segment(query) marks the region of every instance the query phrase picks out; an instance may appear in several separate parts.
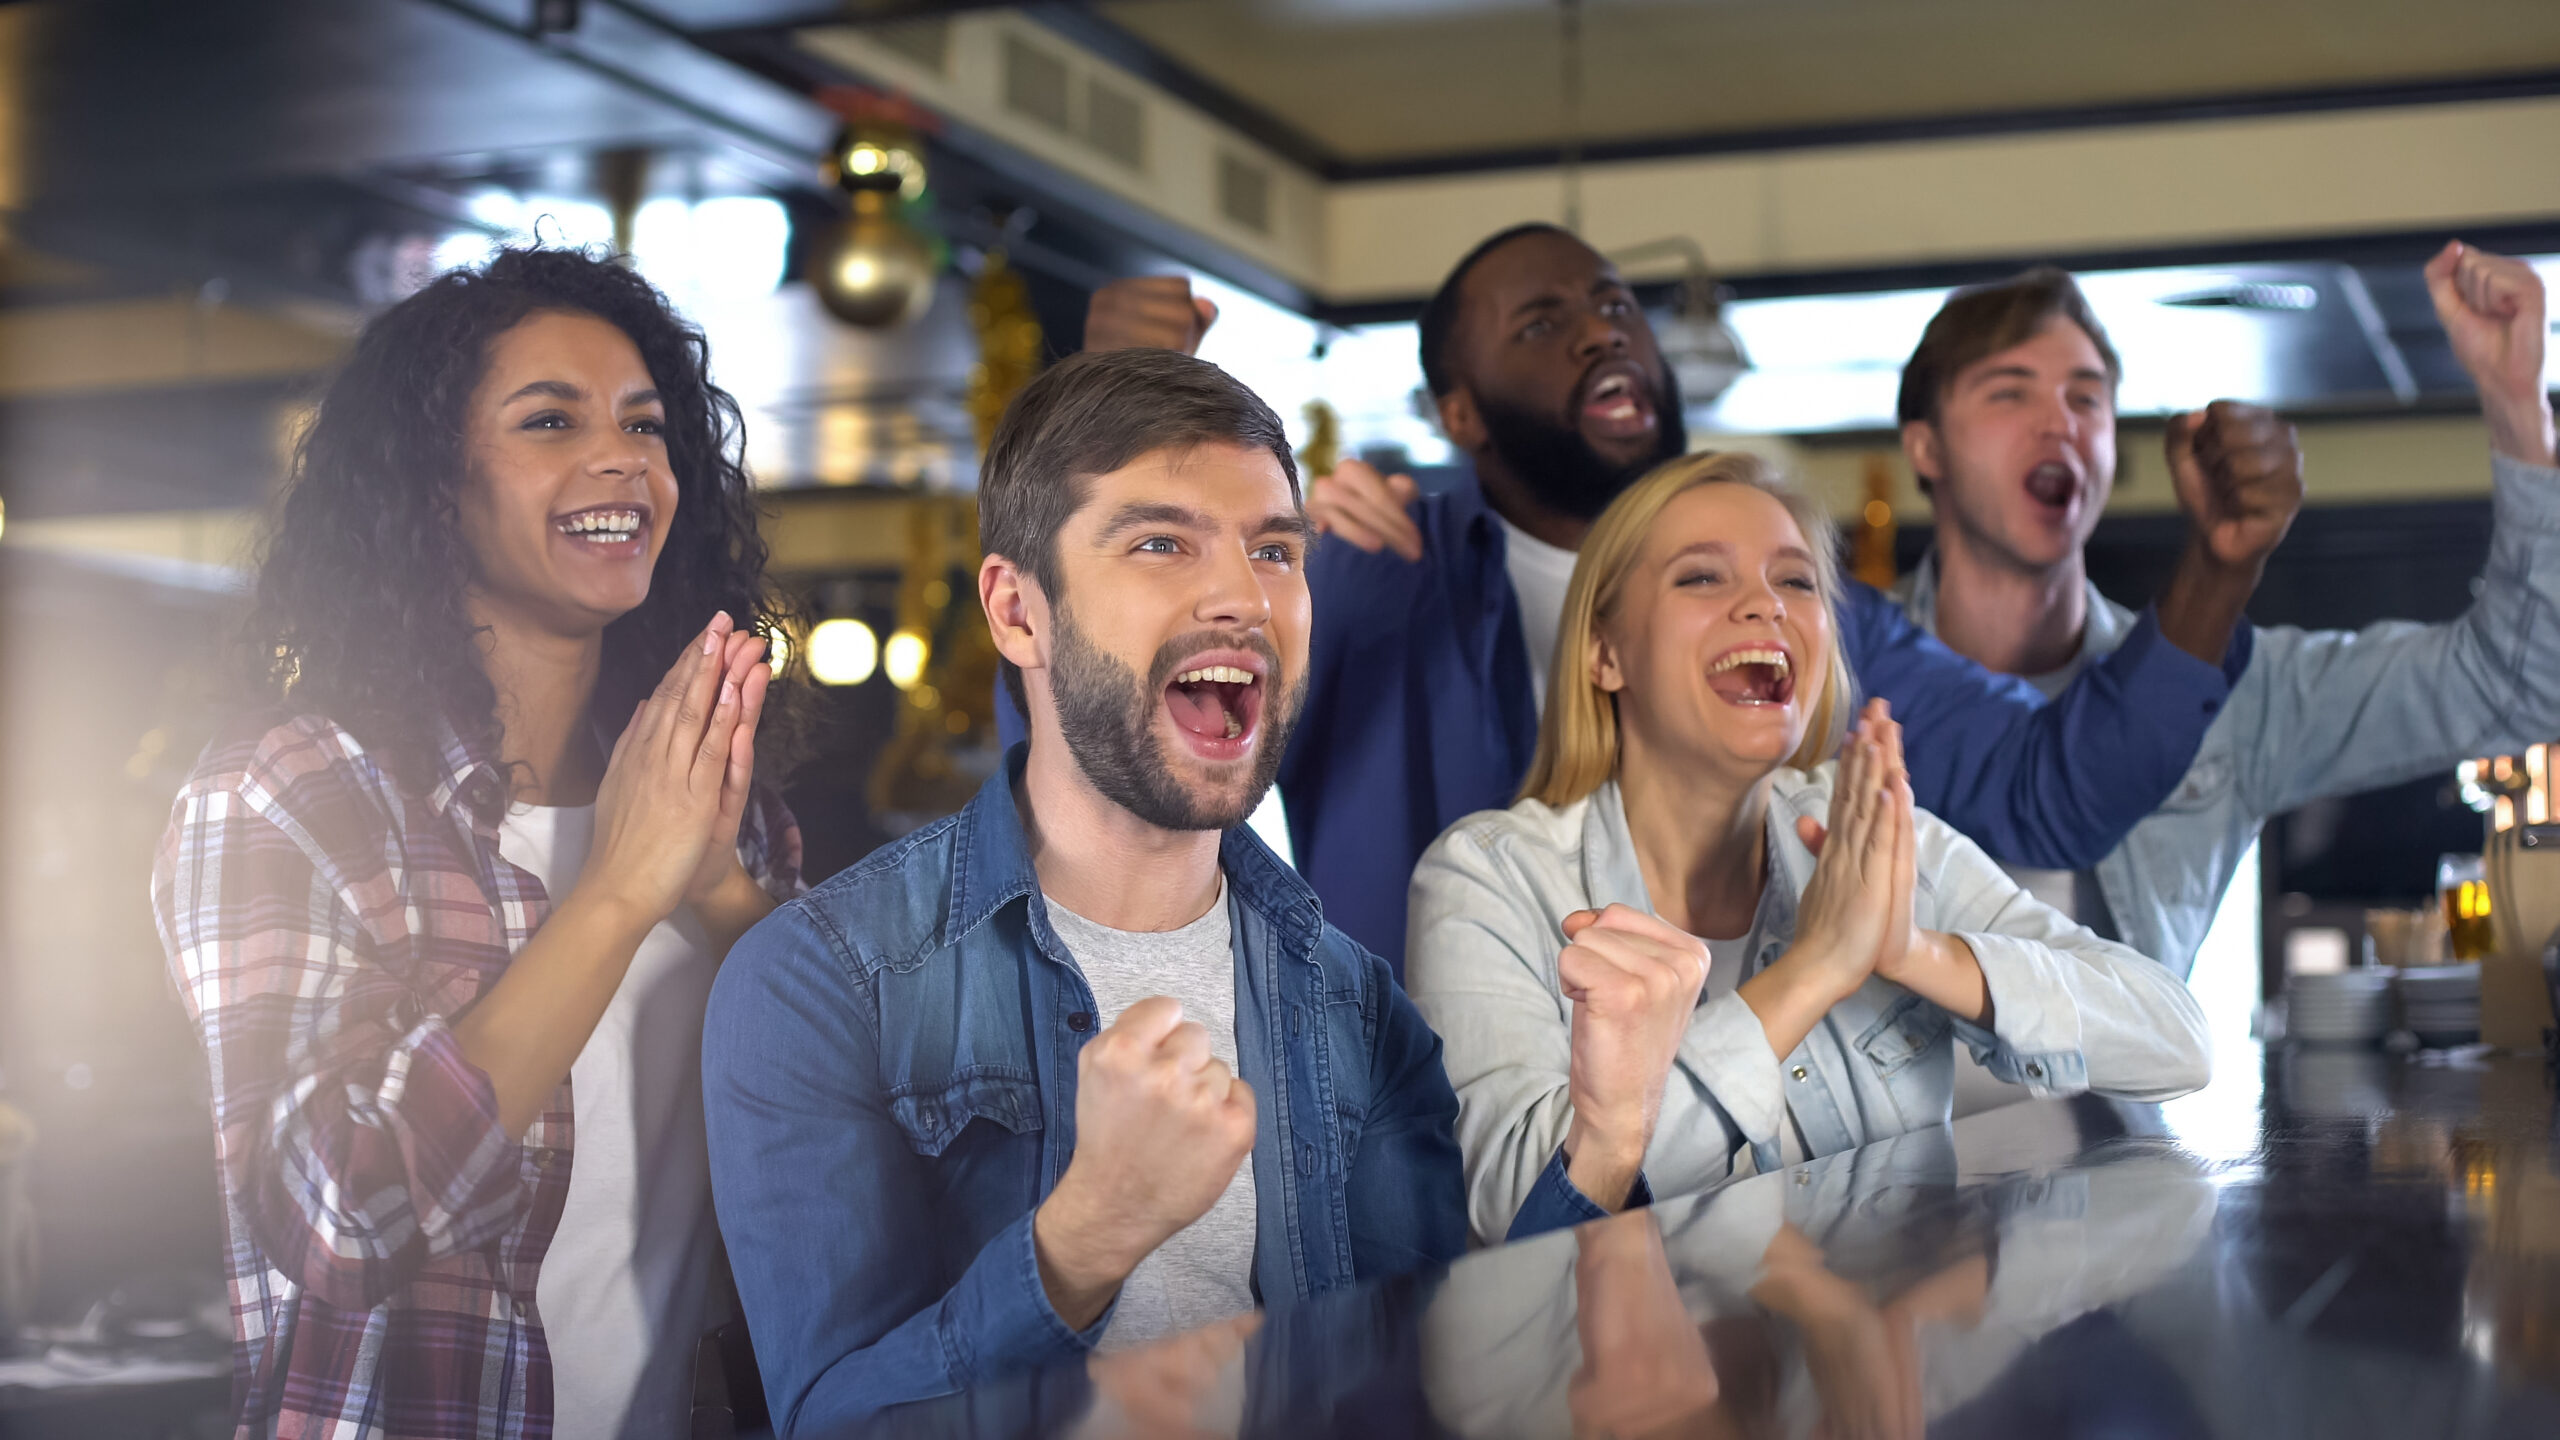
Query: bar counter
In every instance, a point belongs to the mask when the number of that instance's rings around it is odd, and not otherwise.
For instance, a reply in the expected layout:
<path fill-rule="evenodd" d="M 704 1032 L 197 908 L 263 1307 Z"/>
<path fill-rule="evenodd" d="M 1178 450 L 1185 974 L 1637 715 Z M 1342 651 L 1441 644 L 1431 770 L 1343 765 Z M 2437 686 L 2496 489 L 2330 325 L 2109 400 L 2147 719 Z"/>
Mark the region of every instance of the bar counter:
<path fill-rule="evenodd" d="M 2560 1135 L 2551 1068 L 2538 1056 L 2420 1064 L 2370 1052 L 2288 1048 L 2248 1056 L 2205 1093 L 2162 1107 L 2082 1100 L 2022 1104 L 1469 1258 L 1451 1266 L 890 1413 L 875 1432 L 901 1435 L 1608 1436 L 2560 1437 Z"/>

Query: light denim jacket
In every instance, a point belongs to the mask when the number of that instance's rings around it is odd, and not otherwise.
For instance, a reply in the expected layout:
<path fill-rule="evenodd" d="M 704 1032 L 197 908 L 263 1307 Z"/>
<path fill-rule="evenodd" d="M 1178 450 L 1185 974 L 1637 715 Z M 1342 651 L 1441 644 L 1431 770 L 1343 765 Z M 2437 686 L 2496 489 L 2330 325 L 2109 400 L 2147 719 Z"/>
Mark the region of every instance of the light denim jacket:
<path fill-rule="evenodd" d="M 2202 1087 L 2210 1072 L 2202 1011 L 2164 968 L 2071 922 L 2023 891 L 1971 841 L 1923 810 L 1917 813 L 1915 923 L 1960 936 L 1980 960 L 1994 1008 L 1989 1030 L 1962 1021 L 1897 985 L 1873 977 L 1836 1007 L 1784 1061 L 1773 1052 L 1758 1018 L 1736 993 L 1704 994 L 1681 1043 L 1643 1173 L 1657 1196 L 1696 1192 L 1730 1177 L 1746 1148 L 1759 1171 L 1778 1165 L 1780 1128 L 1791 1108 L 1812 1156 L 1826 1155 L 1948 1120 L 1957 1037 L 1992 1074 L 2042 1097 L 2091 1090 L 2133 1100 L 2161 1100 Z M 1570 1009 L 1556 978 L 1565 915 L 1618 902 L 1653 914 L 1616 781 L 1559 810 L 1532 799 L 1463 819 L 1427 851 L 1413 879 L 1407 983 L 1415 1004 L 1444 1041 L 1443 1062 L 1456 1089 L 1471 1227 L 1479 1241 L 1502 1237 L 1542 1178 L 1548 1182 L 1569 1126 Z M 1799 816 L 1827 820 L 1836 761 L 1809 773 L 1784 768 L 1775 775 L 1766 824 L 1769 868 L 1745 973 L 1755 973 L 1785 952 L 1815 859 L 1795 835 Z"/>
<path fill-rule="evenodd" d="M 1088 1354 L 1109 1319 L 1072 1331 L 1049 1303 L 1036 1261 L 1031 1219 L 1074 1155 L 1078 1052 L 1100 1032 L 1094 996 L 1050 922 L 1015 799 L 1027 749 L 1017 746 L 967 807 L 890 845 L 767 917 L 737 943 L 720 969 L 704 1026 L 703 1073 L 713 1184 L 720 1223 L 779 1435 L 834 1434 L 892 1405 L 953 1392 Z M 1243 826 L 1221 844 L 1234 934 L 1238 1068 L 1255 1093 L 1256 1295 L 1271 1310 L 1454 1258 L 1465 1248 L 1452 1096 L 1433 1037 L 1380 961 L 1325 923 L 1310 888 Z M 1567 1226 L 1601 1213 L 1561 1183 L 1561 1168 L 1527 1227 Z"/>
<path fill-rule="evenodd" d="M 2435 625 L 2387 620 L 2352 632 L 2259 628 L 2254 654 L 2176 791 L 2094 868 L 2112 934 L 2186 977 L 2224 891 L 2267 818 L 2310 803 L 2447 772 L 2467 757 L 2510 753 L 2560 735 L 2560 471 L 2493 455 L 2493 540 L 2476 599 L 2461 618 Z M 2137 617 L 2091 588 L 2081 653 L 2064 669 L 2030 680 L 2050 696 L 2124 641 Z M 1912 622 L 1934 633 L 1938 578 L 1932 554 L 1897 590 Z"/>

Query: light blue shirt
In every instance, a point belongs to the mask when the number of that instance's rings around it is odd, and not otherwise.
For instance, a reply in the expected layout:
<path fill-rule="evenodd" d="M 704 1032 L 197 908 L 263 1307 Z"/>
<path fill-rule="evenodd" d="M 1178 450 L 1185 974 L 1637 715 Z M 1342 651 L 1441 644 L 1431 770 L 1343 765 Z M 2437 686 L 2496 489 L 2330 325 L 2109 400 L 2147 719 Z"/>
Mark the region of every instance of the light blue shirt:
<path fill-rule="evenodd" d="M 2094 867 L 2115 937 L 2186 977 L 2224 891 L 2267 818 L 2322 798 L 2353 794 L 2451 770 L 2461 759 L 2506 753 L 2560 736 L 2560 471 L 2493 455 L 2493 541 L 2474 604 L 2456 620 L 2432 625 L 2387 620 L 2356 631 L 2259 628 L 2255 652 L 2176 791 Z M 2082 649 L 2069 665 L 2031 681 L 2050 695 L 2121 643 L 2137 617 L 2090 587 Z M 1932 555 L 1896 591 L 1910 620 L 1934 634 L 1938 576 Z"/>
<path fill-rule="evenodd" d="M 2183 986 L 2148 959 L 2091 933 L 2027 894 L 1974 843 L 1925 810 L 1915 813 L 1914 923 L 1960 937 L 1978 959 L 1993 1006 L 1989 1028 L 1970 1024 L 1898 985 L 1871 976 L 1782 1058 L 1733 981 L 1709 983 L 1680 1043 L 1642 1173 L 1656 1195 L 1698 1192 L 1731 1177 L 1743 1151 L 1762 1172 L 1781 1164 L 1782 1127 L 1793 1119 L 1811 1156 L 1828 1155 L 1948 1120 L 1958 1040 L 1995 1076 L 2041 1097 L 2091 1091 L 2137 1100 L 2163 1100 L 2204 1086 L 2211 1070 L 2202 1012 Z M 1520 1233 L 1513 1217 L 1553 1187 L 1570 1122 L 1571 1008 L 1557 979 L 1565 916 L 1618 903 L 1654 913 L 1614 781 L 1560 809 L 1532 799 L 1464 818 L 1427 850 L 1413 879 L 1407 981 L 1414 1004 L 1443 1041 L 1443 1061 L 1456 1091 L 1471 1229 L 1480 1242 Z M 1798 818 L 1828 819 L 1836 761 L 1807 772 L 1786 768 L 1773 777 L 1766 821 L 1767 869 L 1745 974 L 1774 962 L 1794 940 L 1797 905 L 1816 864 L 1796 833 Z"/>

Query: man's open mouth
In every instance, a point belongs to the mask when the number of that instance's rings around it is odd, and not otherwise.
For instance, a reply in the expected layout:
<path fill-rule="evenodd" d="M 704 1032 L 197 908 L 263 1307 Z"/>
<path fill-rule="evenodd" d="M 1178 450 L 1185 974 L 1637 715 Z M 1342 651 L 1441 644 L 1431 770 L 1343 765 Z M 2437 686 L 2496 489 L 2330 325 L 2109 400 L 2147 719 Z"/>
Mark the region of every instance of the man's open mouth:
<path fill-rule="evenodd" d="M 2068 464 L 2056 461 L 2047 461 L 2036 466 L 2026 476 L 2025 487 L 2031 499 L 2041 505 L 2056 509 L 2067 508 L 2077 497 L 2081 488 L 2080 479 Z"/>
<path fill-rule="evenodd" d="M 1582 423 L 1604 435 L 1619 437 L 1641 436 L 1654 428 L 1656 423 L 1653 403 L 1642 382 L 1641 372 L 1631 365 L 1612 367 L 1587 384 L 1579 412 Z"/>
<path fill-rule="evenodd" d="M 1256 670 L 1239 665 L 1214 663 L 1190 667 L 1176 674 L 1165 690 L 1165 705 L 1177 729 L 1205 759 L 1233 759 L 1248 752 L 1255 741 L 1265 699 L 1264 677 Z"/>
<path fill-rule="evenodd" d="M 1783 649 L 1772 646 L 1748 646 L 1727 652 L 1708 668 L 1708 682 L 1712 691 L 1730 703 L 1743 706 L 1785 706 L 1793 700 L 1795 689 L 1792 661 Z"/>

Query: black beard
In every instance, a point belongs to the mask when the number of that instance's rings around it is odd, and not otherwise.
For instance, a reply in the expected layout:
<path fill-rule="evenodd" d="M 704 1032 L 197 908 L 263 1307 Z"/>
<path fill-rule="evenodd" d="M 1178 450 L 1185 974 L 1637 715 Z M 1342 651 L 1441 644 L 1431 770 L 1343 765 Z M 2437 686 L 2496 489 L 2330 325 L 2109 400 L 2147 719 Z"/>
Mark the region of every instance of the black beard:
<path fill-rule="evenodd" d="M 1632 483 L 1654 467 L 1685 452 L 1686 438 L 1676 380 L 1667 368 L 1653 400 L 1658 421 L 1656 452 L 1629 465 L 1614 464 L 1600 455 L 1574 425 L 1561 423 L 1531 407 L 1515 405 L 1478 394 L 1475 400 L 1492 449 L 1540 506 L 1576 520 L 1593 521 Z"/>
<path fill-rule="evenodd" d="M 1056 636 L 1049 677 L 1065 747 L 1090 782 L 1108 800 L 1153 826 L 1172 831 L 1226 831 L 1246 821 L 1274 782 L 1303 698 L 1303 681 L 1283 690 L 1280 659 L 1268 642 L 1257 635 L 1225 635 L 1207 632 L 1178 637 L 1161 647 L 1143 683 L 1125 663 L 1085 638 L 1062 603 L 1055 608 Z M 1198 800 L 1175 776 L 1151 728 L 1164 688 L 1186 659 L 1217 647 L 1247 649 L 1262 656 L 1268 668 L 1264 684 L 1272 686 L 1258 722 L 1262 731 L 1244 797 L 1221 808 Z"/>

